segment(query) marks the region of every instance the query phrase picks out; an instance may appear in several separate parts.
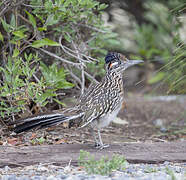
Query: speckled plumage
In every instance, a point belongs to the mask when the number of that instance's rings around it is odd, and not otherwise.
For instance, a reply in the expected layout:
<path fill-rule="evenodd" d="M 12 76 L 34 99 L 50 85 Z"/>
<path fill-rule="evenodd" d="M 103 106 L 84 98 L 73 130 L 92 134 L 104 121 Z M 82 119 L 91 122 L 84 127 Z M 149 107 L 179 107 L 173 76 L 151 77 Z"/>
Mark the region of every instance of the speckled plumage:
<path fill-rule="evenodd" d="M 80 126 L 83 127 L 89 124 L 89 123 L 93 123 L 95 128 L 101 129 L 101 128 L 106 126 L 103 124 L 110 124 L 108 123 L 103 123 L 102 120 L 109 122 L 115 118 L 111 115 L 112 113 L 118 115 L 114 112 L 116 111 L 120 111 L 118 110 L 119 108 L 120 110 L 123 99 L 124 92 L 123 89 L 122 73 L 116 71 L 110 72 L 108 71 L 102 81 L 102 82 L 91 87 L 85 95 L 80 98 L 80 101 L 79 108 L 84 114 L 81 120 Z M 113 119 L 107 118 L 104 117 L 109 115 L 112 116 Z"/>
<path fill-rule="evenodd" d="M 102 141 L 100 133 L 100 129 L 104 127 L 109 125 L 109 124 L 117 115 L 122 106 L 124 95 L 123 83 L 122 76 L 122 72 L 127 68 L 132 65 L 142 62 L 143 61 L 130 61 L 120 54 L 118 53 L 108 53 L 105 58 L 106 68 L 106 74 L 102 81 L 90 87 L 85 94 L 81 96 L 79 102 L 75 107 L 62 110 L 57 113 L 48 114 L 35 116 L 36 117 L 30 117 L 17 122 L 18 123 L 14 129 L 15 132 L 18 133 L 29 130 L 35 128 L 42 128 L 60 124 L 61 123 L 66 121 L 70 121 L 78 127 L 81 128 L 89 126 L 93 129 L 97 129 L 98 131 L 99 142 L 94 135 L 97 146 L 98 144 L 101 148 L 105 147 Z"/>

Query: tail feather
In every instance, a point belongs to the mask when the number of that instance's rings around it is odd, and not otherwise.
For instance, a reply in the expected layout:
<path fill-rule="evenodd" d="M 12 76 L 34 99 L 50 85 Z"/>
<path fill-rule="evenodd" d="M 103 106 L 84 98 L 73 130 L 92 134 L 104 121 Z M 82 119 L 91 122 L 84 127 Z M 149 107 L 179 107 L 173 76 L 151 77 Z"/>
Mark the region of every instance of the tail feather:
<path fill-rule="evenodd" d="M 65 114 L 59 113 L 55 113 L 57 114 L 52 114 L 40 115 L 35 117 L 31 117 L 24 119 L 21 120 L 15 123 L 16 124 L 13 130 L 14 132 L 19 133 L 26 131 L 28 131 L 35 128 L 39 129 L 48 127 L 53 126 L 59 124 L 63 122 L 69 121 L 75 119 L 76 119 L 82 116 L 82 114 L 81 113 L 76 115 L 68 116 L 63 115 Z"/>
<path fill-rule="evenodd" d="M 56 121 L 48 122 L 46 123 L 41 125 L 39 128 L 39 129 L 46 128 L 57 125 L 61 123 L 61 120 L 54 120 Z M 63 122 L 64 122 L 64 121 L 63 120 Z"/>

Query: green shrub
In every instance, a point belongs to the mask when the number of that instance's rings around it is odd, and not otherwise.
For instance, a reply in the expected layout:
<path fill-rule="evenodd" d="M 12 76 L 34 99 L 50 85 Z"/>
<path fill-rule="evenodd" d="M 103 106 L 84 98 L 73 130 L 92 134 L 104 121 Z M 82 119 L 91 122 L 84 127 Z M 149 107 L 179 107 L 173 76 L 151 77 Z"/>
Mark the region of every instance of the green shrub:
<path fill-rule="evenodd" d="M 28 57 L 25 52 L 24 58 L 18 57 L 14 58 L 8 57 L 8 61 L 5 67 L 0 67 L 0 72 L 3 78 L 3 80 L 0 86 L 0 112 L 2 117 L 7 117 L 10 115 L 14 115 L 19 112 L 24 111 L 28 111 L 27 107 L 33 102 L 39 107 L 45 106 L 51 99 L 55 100 L 59 103 L 62 103 L 58 99 L 58 95 L 57 90 L 69 88 L 74 87 L 71 83 L 66 81 L 66 73 L 63 68 L 59 68 L 54 64 L 48 67 L 43 63 L 39 66 L 39 59 L 37 55 L 33 55 L 30 53 Z M 41 75 L 39 79 L 35 76 L 37 67 L 39 67 L 41 71 Z"/>
<path fill-rule="evenodd" d="M 126 166 L 127 162 L 123 156 L 117 155 L 113 155 L 112 159 L 108 160 L 110 159 L 103 157 L 99 160 L 95 160 L 94 156 L 90 155 L 90 153 L 82 150 L 81 149 L 80 154 L 78 161 L 79 166 L 83 166 L 88 174 L 93 174 L 108 175 L 114 170 L 124 170 Z"/>
<path fill-rule="evenodd" d="M 81 89 L 83 94 L 85 87 L 85 80 L 95 80 L 95 76 L 103 66 L 103 57 L 99 61 L 93 57 L 99 54 L 100 58 L 106 54 L 106 50 L 103 48 L 108 41 L 116 44 L 115 34 L 111 33 L 109 29 L 103 26 L 103 22 L 101 18 L 102 10 L 107 6 L 94 0 L 34 0 L 28 1 L 24 0 L 19 2 L 15 1 L 11 1 L 7 5 L 4 0 L 1 4 L 3 8 L 0 19 L 0 72 L 0 116 L 8 118 L 10 116 L 21 116 L 21 112 L 28 111 L 31 113 L 31 106 L 33 103 L 40 108 L 45 106 L 49 103 L 56 102 L 59 106 L 64 105 L 61 101 L 62 99 L 63 89 L 71 88 L 75 85 L 77 88 Z"/>

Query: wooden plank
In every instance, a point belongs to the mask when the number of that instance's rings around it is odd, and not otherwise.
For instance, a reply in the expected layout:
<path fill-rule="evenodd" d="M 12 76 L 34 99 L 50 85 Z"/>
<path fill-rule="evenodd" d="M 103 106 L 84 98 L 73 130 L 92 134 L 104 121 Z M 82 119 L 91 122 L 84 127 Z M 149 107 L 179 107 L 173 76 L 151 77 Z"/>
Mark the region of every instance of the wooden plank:
<path fill-rule="evenodd" d="M 175 162 L 186 162 L 186 141 L 180 141 L 178 142 L 173 142 L 141 143 L 126 143 L 119 145 L 110 145 L 110 147 L 102 150 L 99 150 L 92 147 L 92 145 L 86 144 L 69 144 L 38 146 L 25 146 L 21 147 L 5 146 L 0 146 L 0 167 L 8 166 L 12 167 L 30 165 L 41 163 L 52 163 L 62 165 L 67 165 L 70 160 L 72 160 L 72 164 L 75 165 L 77 164 L 77 160 L 79 156 L 79 152 L 81 149 L 90 152 L 95 155 L 97 159 L 104 155 L 110 157 L 114 154 L 122 154 L 129 162 L 134 163 L 162 163 L 166 161 Z"/>

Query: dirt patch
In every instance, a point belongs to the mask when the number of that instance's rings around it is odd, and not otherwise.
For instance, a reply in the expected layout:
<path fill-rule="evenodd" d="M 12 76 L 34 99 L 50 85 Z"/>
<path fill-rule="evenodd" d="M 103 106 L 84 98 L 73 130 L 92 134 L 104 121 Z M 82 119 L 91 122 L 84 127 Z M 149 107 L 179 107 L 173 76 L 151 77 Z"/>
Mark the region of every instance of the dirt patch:
<path fill-rule="evenodd" d="M 186 100 L 181 102 L 177 100 L 169 101 L 163 101 L 149 98 L 138 97 L 127 99 L 127 107 L 125 111 L 120 111 L 119 116 L 121 119 L 124 118 L 130 123 L 122 129 L 124 135 L 131 138 L 132 137 L 137 140 L 144 141 L 150 140 L 157 141 L 170 141 L 180 139 L 186 139 Z"/>
<path fill-rule="evenodd" d="M 127 106 L 124 110 L 121 110 L 118 116 L 120 120 L 126 122 L 123 124 L 119 124 L 113 123 L 108 127 L 102 130 L 102 138 L 105 143 L 113 144 L 119 144 L 125 142 L 145 142 L 150 141 L 155 142 L 159 141 L 162 142 L 178 140 L 182 140 L 186 139 L 186 99 L 176 100 L 163 101 L 156 98 L 149 98 L 141 97 L 137 95 L 133 95 L 129 98 L 126 98 L 126 102 Z M 0 139 L 0 145 L 7 144 L 18 145 L 59 144 L 63 144 L 67 143 L 69 144 L 94 143 L 92 136 L 88 128 L 78 130 L 74 128 L 69 129 L 65 128 L 65 124 L 44 130 L 34 131 L 26 133 L 19 135 L 10 135 L 10 132 L 5 131 L 1 133 L 2 135 Z"/>

